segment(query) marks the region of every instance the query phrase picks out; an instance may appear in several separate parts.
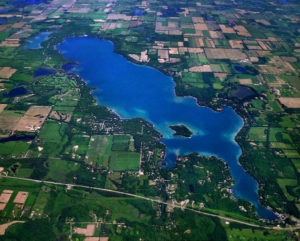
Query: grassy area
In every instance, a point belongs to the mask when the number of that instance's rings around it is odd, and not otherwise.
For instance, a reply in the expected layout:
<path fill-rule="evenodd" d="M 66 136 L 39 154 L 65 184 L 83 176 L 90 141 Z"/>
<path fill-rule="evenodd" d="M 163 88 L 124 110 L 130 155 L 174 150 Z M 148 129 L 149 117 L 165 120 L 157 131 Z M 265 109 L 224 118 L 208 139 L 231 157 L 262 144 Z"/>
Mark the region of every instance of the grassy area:
<path fill-rule="evenodd" d="M 114 151 L 116 152 L 112 152 L 111 155 L 109 165 L 109 169 L 113 171 L 128 171 L 132 170 L 133 171 L 137 171 L 139 168 L 140 158 L 140 154 L 136 152 L 120 152 Z"/>
<path fill-rule="evenodd" d="M 262 230 L 244 229 L 227 229 L 228 236 L 228 241 L 237 241 L 235 240 L 244 241 L 242 240 L 249 241 L 270 241 L 287 240 L 286 238 L 286 234 L 282 232 L 278 231 L 268 231 Z"/>
<path fill-rule="evenodd" d="M 112 151 L 127 151 L 129 148 L 129 143 L 131 138 L 130 135 L 114 135 L 113 138 Z"/>
<path fill-rule="evenodd" d="M 96 135 L 91 137 L 87 154 L 88 158 L 88 162 L 92 162 L 97 163 L 105 167 L 108 167 L 108 162 L 111 151 L 113 140 L 113 136 L 107 135 Z"/>
<path fill-rule="evenodd" d="M 0 144 L 0 155 L 8 155 L 17 156 L 21 154 L 26 152 L 28 149 L 30 145 L 29 143 L 22 141 L 9 141 L 11 142 L 1 143 Z"/>
<path fill-rule="evenodd" d="M 254 141 L 266 141 L 267 135 L 267 128 L 263 127 L 252 127 L 249 132 L 248 135 L 249 140 Z"/>
<path fill-rule="evenodd" d="M 69 161 L 66 161 L 58 159 L 49 159 L 48 162 L 49 170 L 47 175 L 45 179 L 47 180 L 51 180 L 59 182 L 66 182 L 72 180 L 73 176 L 72 177 L 71 173 L 74 172 L 79 169 L 78 163 Z"/>
<path fill-rule="evenodd" d="M 288 193 L 287 189 L 287 186 L 296 186 L 297 184 L 297 180 L 295 179 L 277 179 L 277 182 L 280 187 L 284 193 L 284 194 L 289 201 L 290 199 L 290 201 L 295 199 L 296 198 L 292 196 Z"/>

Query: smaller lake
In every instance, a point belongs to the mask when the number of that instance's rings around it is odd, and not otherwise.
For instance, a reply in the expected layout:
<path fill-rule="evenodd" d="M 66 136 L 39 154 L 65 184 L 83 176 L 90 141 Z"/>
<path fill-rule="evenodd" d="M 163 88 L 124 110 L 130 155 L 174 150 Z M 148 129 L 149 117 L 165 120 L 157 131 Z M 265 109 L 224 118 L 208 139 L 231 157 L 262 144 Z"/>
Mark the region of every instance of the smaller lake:
<path fill-rule="evenodd" d="M 43 42 L 49 39 L 49 35 L 53 32 L 42 32 L 38 34 L 38 35 L 28 39 L 27 41 L 30 42 L 23 48 L 28 49 L 40 49 L 42 47 L 41 44 Z"/>
<path fill-rule="evenodd" d="M 9 91 L 9 93 L 5 96 L 10 97 L 14 97 L 26 94 L 27 92 L 27 90 L 23 87 L 18 87 L 16 88 L 15 88 Z"/>
<path fill-rule="evenodd" d="M 44 68 L 40 68 L 36 70 L 34 74 L 34 77 L 44 76 L 54 74 L 56 71 L 53 69 Z"/>
<path fill-rule="evenodd" d="M 239 72 L 244 73 L 248 72 L 247 71 L 247 69 L 245 67 L 241 66 L 234 66 L 234 69 Z"/>
<path fill-rule="evenodd" d="M 17 1 L 13 1 L 12 3 L 14 6 L 25 5 L 39 4 L 44 2 L 46 0 L 15 0 Z"/>

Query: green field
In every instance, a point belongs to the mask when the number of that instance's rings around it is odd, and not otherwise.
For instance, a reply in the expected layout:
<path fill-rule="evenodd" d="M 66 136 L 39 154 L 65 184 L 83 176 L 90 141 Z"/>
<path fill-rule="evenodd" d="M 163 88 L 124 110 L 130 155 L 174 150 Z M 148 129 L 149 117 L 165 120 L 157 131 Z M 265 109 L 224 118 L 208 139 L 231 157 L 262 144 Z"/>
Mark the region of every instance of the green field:
<path fill-rule="evenodd" d="M 267 128 L 263 127 L 252 127 L 249 132 L 248 135 L 249 140 L 252 141 L 266 141 L 267 135 L 266 136 Z"/>
<path fill-rule="evenodd" d="M 127 151 L 129 148 L 129 143 L 131 138 L 130 135 L 114 135 L 113 138 L 112 151 Z"/>
<path fill-rule="evenodd" d="M 43 153 L 49 155 L 54 156 L 60 153 L 64 145 L 67 141 L 68 137 L 65 133 L 65 129 L 67 125 L 67 124 L 63 123 L 59 123 L 55 121 L 46 121 L 39 135 L 39 136 L 43 142 Z"/>
<path fill-rule="evenodd" d="M 296 198 L 292 196 L 288 193 L 287 189 L 287 186 L 296 186 L 297 184 L 297 180 L 295 179 L 277 179 L 277 182 L 278 184 L 282 190 L 287 199 L 290 200 L 290 201 L 295 199 Z"/>
<path fill-rule="evenodd" d="M 88 162 L 98 163 L 104 167 L 108 167 L 108 162 L 111 151 L 113 136 L 107 135 L 96 135 L 91 137 L 89 147 L 87 154 L 88 158 Z"/>
<path fill-rule="evenodd" d="M 291 143 L 292 141 L 290 137 L 287 133 L 284 132 L 284 129 L 280 128 L 270 128 L 269 137 L 269 141 L 282 141 L 286 143 Z"/>
<path fill-rule="evenodd" d="M 28 149 L 30 145 L 30 144 L 27 143 L 22 141 L 9 141 L 11 142 L 1 143 L 0 144 L 0 155 L 19 155 L 26 152 Z"/>
<path fill-rule="evenodd" d="M 75 171 L 79 169 L 79 166 L 74 162 L 66 161 L 58 159 L 52 159 L 48 160 L 49 171 L 46 177 L 46 180 L 51 180 L 61 182 L 67 182 L 68 176 L 70 173 Z M 73 177 L 69 177 L 70 180 Z"/>
<path fill-rule="evenodd" d="M 109 165 L 109 169 L 113 171 L 131 171 L 129 170 L 135 171 L 139 170 L 140 156 L 140 154 L 136 152 L 112 152 L 111 155 Z"/>

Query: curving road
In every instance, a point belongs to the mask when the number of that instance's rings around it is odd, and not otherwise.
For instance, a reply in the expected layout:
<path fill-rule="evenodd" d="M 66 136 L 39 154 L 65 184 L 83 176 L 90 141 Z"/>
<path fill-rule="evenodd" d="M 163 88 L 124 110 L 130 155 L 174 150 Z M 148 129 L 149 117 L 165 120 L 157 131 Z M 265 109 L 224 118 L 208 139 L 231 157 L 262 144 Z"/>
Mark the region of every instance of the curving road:
<path fill-rule="evenodd" d="M 108 189 L 96 187 L 77 184 L 71 184 L 49 181 L 35 179 L 25 178 L 10 176 L 0 175 L 0 177 L 5 178 L 21 180 L 39 183 L 51 184 L 54 185 L 72 187 L 77 187 L 86 189 L 95 190 L 112 193 L 133 197 L 153 202 L 160 203 L 158 204 L 170 205 L 169 203 L 159 200 L 134 194 Z M 203 211 L 196 210 L 191 208 L 183 207 L 181 205 L 175 204 L 171 204 L 175 208 L 179 208 L 183 210 L 187 210 L 196 213 L 207 216 L 218 218 L 222 220 L 227 221 L 233 222 L 249 226 L 251 227 L 268 229 L 293 231 L 299 229 L 300 229 L 300 227 L 296 226 L 283 227 L 277 226 L 271 226 L 254 224 L 249 222 L 243 221 L 237 219 L 226 217 L 216 214 L 214 214 Z"/>

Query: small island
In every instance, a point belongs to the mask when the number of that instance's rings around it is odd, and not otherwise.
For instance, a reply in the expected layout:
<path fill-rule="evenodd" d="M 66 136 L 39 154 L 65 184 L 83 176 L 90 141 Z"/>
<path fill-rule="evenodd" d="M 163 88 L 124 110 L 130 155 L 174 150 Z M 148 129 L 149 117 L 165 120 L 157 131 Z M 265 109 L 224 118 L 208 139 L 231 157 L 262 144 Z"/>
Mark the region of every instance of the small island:
<path fill-rule="evenodd" d="M 179 125 L 173 125 L 169 126 L 171 129 L 175 131 L 176 132 L 172 135 L 176 136 L 191 137 L 193 133 L 191 133 L 193 132 L 184 125 L 182 124 Z"/>

